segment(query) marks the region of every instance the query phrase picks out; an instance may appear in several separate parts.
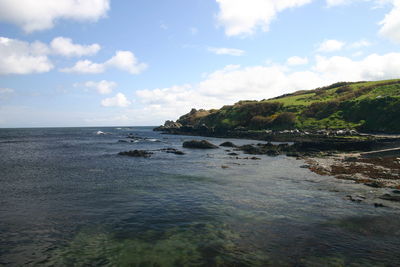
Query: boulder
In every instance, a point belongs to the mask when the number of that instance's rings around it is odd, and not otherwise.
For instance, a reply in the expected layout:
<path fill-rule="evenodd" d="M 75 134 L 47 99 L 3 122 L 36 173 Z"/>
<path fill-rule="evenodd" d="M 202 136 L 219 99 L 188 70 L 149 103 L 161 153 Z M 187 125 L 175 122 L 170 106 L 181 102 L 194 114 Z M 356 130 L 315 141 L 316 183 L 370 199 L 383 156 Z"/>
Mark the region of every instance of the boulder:
<path fill-rule="evenodd" d="M 178 155 L 184 155 L 185 153 L 181 151 L 174 148 L 163 148 L 165 149 L 161 149 L 160 151 L 168 153 L 170 153 Z"/>
<path fill-rule="evenodd" d="M 380 197 L 378 198 L 385 200 L 393 201 L 398 202 L 400 202 L 400 197 L 399 195 L 395 195 L 385 194 Z"/>
<path fill-rule="evenodd" d="M 143 150 L 132 150 L 130 151 L 120 152 L 118 155 L 134 157 L 145 157 L 145 158 L 149 157 L 154 153 Z"/>
<path fill-rule="evenodd" d="M 186 141 L 183 143 L 183 147 L 186 148 L 204 149 L 215 149 L 219 147 L 213 144 L 208 141 L 204 140 L 192 140 L 190 141 Z"/>
<path fill-rule="evenodd" d="M 224 143 L 220 144 L 220 146 L 225 147 L 236 147 L 236 145 L 234 143 L 230 142 L 222 142 Z"/>

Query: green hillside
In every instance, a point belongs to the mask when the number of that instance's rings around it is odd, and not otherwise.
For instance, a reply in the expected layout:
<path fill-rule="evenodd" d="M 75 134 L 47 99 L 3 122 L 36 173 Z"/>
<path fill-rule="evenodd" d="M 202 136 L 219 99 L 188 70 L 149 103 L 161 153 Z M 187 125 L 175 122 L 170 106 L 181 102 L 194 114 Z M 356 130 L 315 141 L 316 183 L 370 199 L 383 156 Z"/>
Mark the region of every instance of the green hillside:
<path fill-rule="evenodd" d="M 240 101 L 233 105 L 225 106 L 218 110 L 193 110 L 176 121 L 184 126 L 203 127 L 213 128 L 222 131 L 241 128 L 252 130 L 265 130 L 270 129 L 274 130 L 291 129 L 315 130 L 320 129 L 356 129 L 369 132 L 400 132 L 400 80 L 388 80 L 384 81 L 348 83 L 344 82 L 336 83 L 329 86 L 310 90 L 305 90 L 262 101 Z"/>

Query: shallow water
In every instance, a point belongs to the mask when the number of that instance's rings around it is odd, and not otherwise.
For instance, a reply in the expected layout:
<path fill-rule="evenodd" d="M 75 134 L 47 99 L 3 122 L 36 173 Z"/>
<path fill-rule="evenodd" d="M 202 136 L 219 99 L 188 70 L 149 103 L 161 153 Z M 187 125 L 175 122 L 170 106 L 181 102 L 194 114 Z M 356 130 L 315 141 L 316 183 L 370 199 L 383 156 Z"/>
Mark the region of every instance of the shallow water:
<path fill-rule="evenodd" d="M 261 156 L 261 160 L 236 159 L 227 155 L 226 149 L 204 150 L 182 149 L 182 142 L 194 137 L 163 135 L 145 127 L 120 128 L 4 129 L 0 130 L 0 265 L 81 266 L 91 265 L 120 266 L 322 266 L 396 266 L 400 260 L 400 210 L 395 204 L 387 203 L 388 208 L 374 208 L 371 202 L 354 203 L 344 199 L 347 194 L 378 195 L 384 193 L 385 189 L 374 189 L 329 177 L 317 175 L 299 167 L 305 162 L 284 156 L 274 157 Z M 154 150 L 173 147 L 186 152 L 184 156 L 154 151 L 152 158 L 134 158 L 118 156 L 118 152 L 135 149 Z M 148 138 L 135 143 L 120 143 L 129 133 Z M 206 138 L 216 144 L 229 140 L 237 144 L 257 143 L 258 141 Z M 98 131 L 111 134 L 97 136 Z M 222 164 L 230 168 L 221 168 Z"/>

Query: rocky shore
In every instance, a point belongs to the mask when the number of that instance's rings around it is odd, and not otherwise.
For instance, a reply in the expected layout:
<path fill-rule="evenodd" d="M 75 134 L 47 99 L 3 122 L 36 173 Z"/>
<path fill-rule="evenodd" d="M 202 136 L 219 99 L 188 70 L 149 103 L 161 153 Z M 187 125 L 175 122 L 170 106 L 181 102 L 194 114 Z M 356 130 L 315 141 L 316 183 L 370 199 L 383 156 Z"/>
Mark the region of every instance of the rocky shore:
<path fill-rule="evenodd" d="M 327 130 L 307 131 L 293 130 L 273 131 L 269 130 L 263 131 L 252 131 L 244 129 L 238 129 L 226 131 L 216 131 L 205 126 L 200 127 L 182 126 L 179 122 L 167 121 L 163 126 L 153 129 L 168 134 L 191 135 L 212 137 L 233 138 L 250 139 L 264 141 L 268 141 L 268 143 L 251 144 L 242 146 L 237 146 L 229 141 L 219 146 L 232 148 L 236 151 L 241 151 L 246 154 L 275 156 L 284 155 L 297 158 L 305 161 L 306 165 L 302 166 L 317 174 L 333 176 L 339 179 L 349 180 L 372 187 L 400 189 L 400 137 L 396 136 L 365 134 L 359 133 L 354 130 Z M 237 152 L 230 152 L 230 156 L 237 156 Z M 209 148 L 215 148 L 213 144 L 209 144 Z M 282 144 L 274 144 L 270 142 L 279 142 Z"/>

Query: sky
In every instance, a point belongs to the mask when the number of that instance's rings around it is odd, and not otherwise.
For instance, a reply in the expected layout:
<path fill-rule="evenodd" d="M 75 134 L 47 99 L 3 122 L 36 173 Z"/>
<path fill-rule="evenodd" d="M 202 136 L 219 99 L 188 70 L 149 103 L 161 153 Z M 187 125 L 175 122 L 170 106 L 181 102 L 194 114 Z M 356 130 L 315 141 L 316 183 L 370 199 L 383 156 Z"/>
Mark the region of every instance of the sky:
<path fill-rule="evenodd" d="M 240 100 L 261 100 L 304 89 L 312 89 L 341 81 L 361 81 L 400 78 L 400 0 L 146 0 L 117 1 L 110 0 L 0 0 L 0 127 L 142 126 L 163 124 L 164 120 L 173 120 L 195 108 L 212 109 L 232 104 Z"/>

